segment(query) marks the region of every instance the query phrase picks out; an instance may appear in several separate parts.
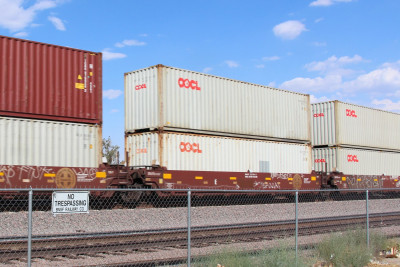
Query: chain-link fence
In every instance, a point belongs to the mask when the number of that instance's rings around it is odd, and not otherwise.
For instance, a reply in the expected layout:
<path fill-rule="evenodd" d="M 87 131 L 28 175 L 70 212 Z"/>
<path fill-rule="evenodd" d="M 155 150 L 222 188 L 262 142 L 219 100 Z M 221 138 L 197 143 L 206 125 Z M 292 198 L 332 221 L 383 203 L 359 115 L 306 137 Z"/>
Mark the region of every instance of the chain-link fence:
<path fill-rule="evenodd" d="M 275 248 L 291 252 L 295 262 L 305 254 L 314 259 L 319 244 L 336 233 L 360 232 L 366 247 L 371 246 L 372 234 L 378 233 L 394 237 L 399 232 L 400 200 L 400 190 L 316 191 L 210 191 L 203 190 L 97 189 L 74 190 L 45 189 L 1 189 L 0 233 L 0 266 L 92 266 L 101 265 L 158 266 L 212 266 L 216 263 L 224 264 L 224 256 L 230 258 L 244 257 L 255 265 L 273 253 Z"/>

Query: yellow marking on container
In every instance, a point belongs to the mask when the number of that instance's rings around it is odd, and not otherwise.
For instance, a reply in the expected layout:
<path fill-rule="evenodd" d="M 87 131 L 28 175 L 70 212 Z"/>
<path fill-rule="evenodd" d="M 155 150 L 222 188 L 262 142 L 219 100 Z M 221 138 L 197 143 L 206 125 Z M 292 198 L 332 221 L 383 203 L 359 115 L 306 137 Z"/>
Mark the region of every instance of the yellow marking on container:
<path fill-rule="evenodd" d="M 89 146 L 90 149 L 93 149 L 93 145 L 91 143 Z"/>
<path fill-rule="evenodd" d="M 396 182 L 399 180 L 397 179 L 393 180 Z"/>
<path fill-rule="evenodd" d="M 182 184 L 182 181 L 177 181 L 177 184 Z"/>
<path fill-rule="evenodd" d="M 378 181 L 378 179 L 374 179 L 374 181 Z"/>
<path fill-rule="evenodd" d="M 201 176 L 196 176 L 195 179 L 198 180 L 202 180 L 204 178 Z"/>
<path fill-rule="evenodd" d="M 89 54 L 93 56 L 97 54 L 91 53 Z"/>
<path fill-rule="evenodd" d="M 294 179 L 290 177 L 289 176 L 288 181 L 292 181 Z"/>
<path fill-rule="evenodd" d="M 4 176 L 4 172 L 0 172 L 0 176 Z"/>
<path fill-rule="evenodd" d="M 80 75 L 78 75 L 78 80 L 82 80 L 82 76 Z"/>
<path fill-rule="evenodd" d="M 106 176 L 106 172 L 96 172 L 96 178 L 106 178 L 107 174 Z"/>
<path fill-rule="evenodd" d="M 205 181 L 202 183 L 207 184 L 208 184 L 208 181 Z"/>
<path fill-rule="evenodd" d="M 57 175 L 54 173 L 46 173 L 45 172 L 44 177 L 54 177 Z"/>
<path fill-rule="evenodd" d="M 28 183 L 32 180 L 28 179 L 23 179 L 22 182 L 27 183 Z"/>
<path fill-rule="evenodd" d="M 230 177 L 230 180 L 236 180 L 238 178 L 234 177 Z"/>
<path fill-rule="evenodd" d="M 50 183 L 54 183 L 56 181 L 53 179 L 48 179 L 47 182 Z"/>
<path fill-rule="evenodd" d="M 346 177 L 342 177 L 342 181 L 346 181 Z"/>
<path fill-rule="evenodd" d="M 266 176 L 265 180 L 269 181 L 273 179 L 271 177 L 267 177 Z"/>
<path fill-rule="evenodd" d="M 159 178 L 159 184 L 163 184 L 163 179 L 161 178 Z"/>
<path fill-rule="evenodd" d="M 172 178 L 172 174 L 168 173 L 164 173 L 163 176 L 164 179 L 171 179 Z"/>
<path fill-rule="evenodd" d="M 149 178 L 145 178 L 145 181 L 151 181 L 153 179 Z"/>
<path fill-rule="evenodd" d="M 236 185 L 238 183 L 235 181 L 232 183 Z"/>
<path fill-rule="evenodd" d="M 0 182 L 5 182 L 5 180 L 6 179 L 2 178 L 1 177 Z"/>
<path fill-rule="evenodd" d="M 106 183 L 106 180 L 100 180 L 100 183 Z"/>
<path fill-rule="evenodd" d="M 93 72 L 90 72 L 89 75 L 92 76 L 93 76 Z"/>
<path fill-rule="evenodd" d="M 278 185 L 282 184 L 280 183 L 282 182 L 277 182 Z"/>
<path fill-rule="evenodd" d="M 312 176 L 311 179 L 311 181 L 316 181 L 316 177 Z"/>
<path fill-rule="evenodd" d="M 84 89 L 84 83 L 76 83 L 75 85 L 76 89 Z"/>

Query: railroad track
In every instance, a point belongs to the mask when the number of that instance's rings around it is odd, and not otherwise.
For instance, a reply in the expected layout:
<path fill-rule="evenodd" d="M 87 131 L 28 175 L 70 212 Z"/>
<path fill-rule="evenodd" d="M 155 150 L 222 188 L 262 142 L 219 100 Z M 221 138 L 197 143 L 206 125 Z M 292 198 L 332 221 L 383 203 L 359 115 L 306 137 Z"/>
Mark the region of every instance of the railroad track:
<path fill-rule="evenodd" d="M 122 251 L 149 251 L 160 250 L 166 247 L 187 248 L 187 228 L 176 228 L 172 229 L 117 232 L 64 235 L 32 236 L 32 257 L 53 257 L 57 256 L 86 255 L 97 253 L 106 253 Z M 191 228 L 191 247 L 203 247 L 218 244 L 244 242 L 250 242 L 258 240 L 269 240 L 293 236 L 295 231 L 295 220 L 290 220 L 257 223 L 224 225 Z M 347 230 L 365 224 L 367 219 L 364 215 L 323 218 L 305 219 L 299 220 L 299 235 L 305 236 L 330 232 Z M 4 262 L 26 258 L 27 252 L 27 237 L 6 237 L 0 239 L 0 262 Z M 371 228 L 387 226 L 400 225 L 400 213 L 381 213 L 379 214 L 371 214 L 369 224 Z"/>

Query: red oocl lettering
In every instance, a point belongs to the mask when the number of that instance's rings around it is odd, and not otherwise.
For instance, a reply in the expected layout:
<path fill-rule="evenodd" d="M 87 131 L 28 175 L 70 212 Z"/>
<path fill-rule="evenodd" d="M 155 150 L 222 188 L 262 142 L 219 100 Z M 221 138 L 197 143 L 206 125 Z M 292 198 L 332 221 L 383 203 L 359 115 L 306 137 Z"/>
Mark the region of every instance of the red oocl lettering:
<path fill-rule="evenodd" d="M 346 109 L 346 116 L 351 117 L 355 117 L 356 119 L 357 116 L 355 110 Z"/>
<path fill-rule="evenodd" d="M 312 115 L 315 117 L 324 117 L 324 113 L 317 113 Z"/>
<path fill-rule="evenodd" d="M 359 162 L 357 156 L 358 155 L 348 155 L 347 158 L 348 162 Z"/>
<path fill-rule="evenodd" d="M 326 163 L 326 160 L 324 159 L 315 159 L 315 163 Z"/>
<path fill-rule="evenodd" d="M 147 148 L 144 148 L 140 149 L 136 149 L 136 154 L 148 153 L 147 152 Z"/>
<path fill-rule="evenodd" d="M 201 89 L 198 85 L 198 81 L 186 79 L 180 78 L 178 80 L 178 84 L 180 88 L 190 88 L 194 90 L 201 90 Z"/>
<path fill-rule="evenodd" d="M 193 143 L 185 142 L 181 142 L 180 144 L 180 148 L 181 152 L 189 152 L 198 153 L 202 153 L 202 150 L 200 148 L 199 143 Z"/>
<path fill-rule="evenodd" d="M 140 84 L 142 85 L 137 85 L 135 86 L 135 90 L 145 89 L 146 88 L 146 84 Z"/>

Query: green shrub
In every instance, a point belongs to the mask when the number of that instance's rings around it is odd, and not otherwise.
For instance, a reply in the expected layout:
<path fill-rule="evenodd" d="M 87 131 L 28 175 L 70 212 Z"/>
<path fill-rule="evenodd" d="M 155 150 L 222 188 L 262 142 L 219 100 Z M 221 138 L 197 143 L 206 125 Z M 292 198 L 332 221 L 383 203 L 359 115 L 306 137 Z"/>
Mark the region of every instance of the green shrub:
<path fill-rule="evenodd" d="M 370 235 L 370 246 L 368 250 L 367 246 L 366 233 L 365 229 L 356 229 L 358 230 L 349 231 L 342 233 L 336 233 L 331 235 L 316 246 L 320 257 L 336 266 L 356 267 L 361 266 L 366 266 L 370 261 L 381 249 L 385 248 L 387 239 L 382 235 L 372 232 Z"/>

